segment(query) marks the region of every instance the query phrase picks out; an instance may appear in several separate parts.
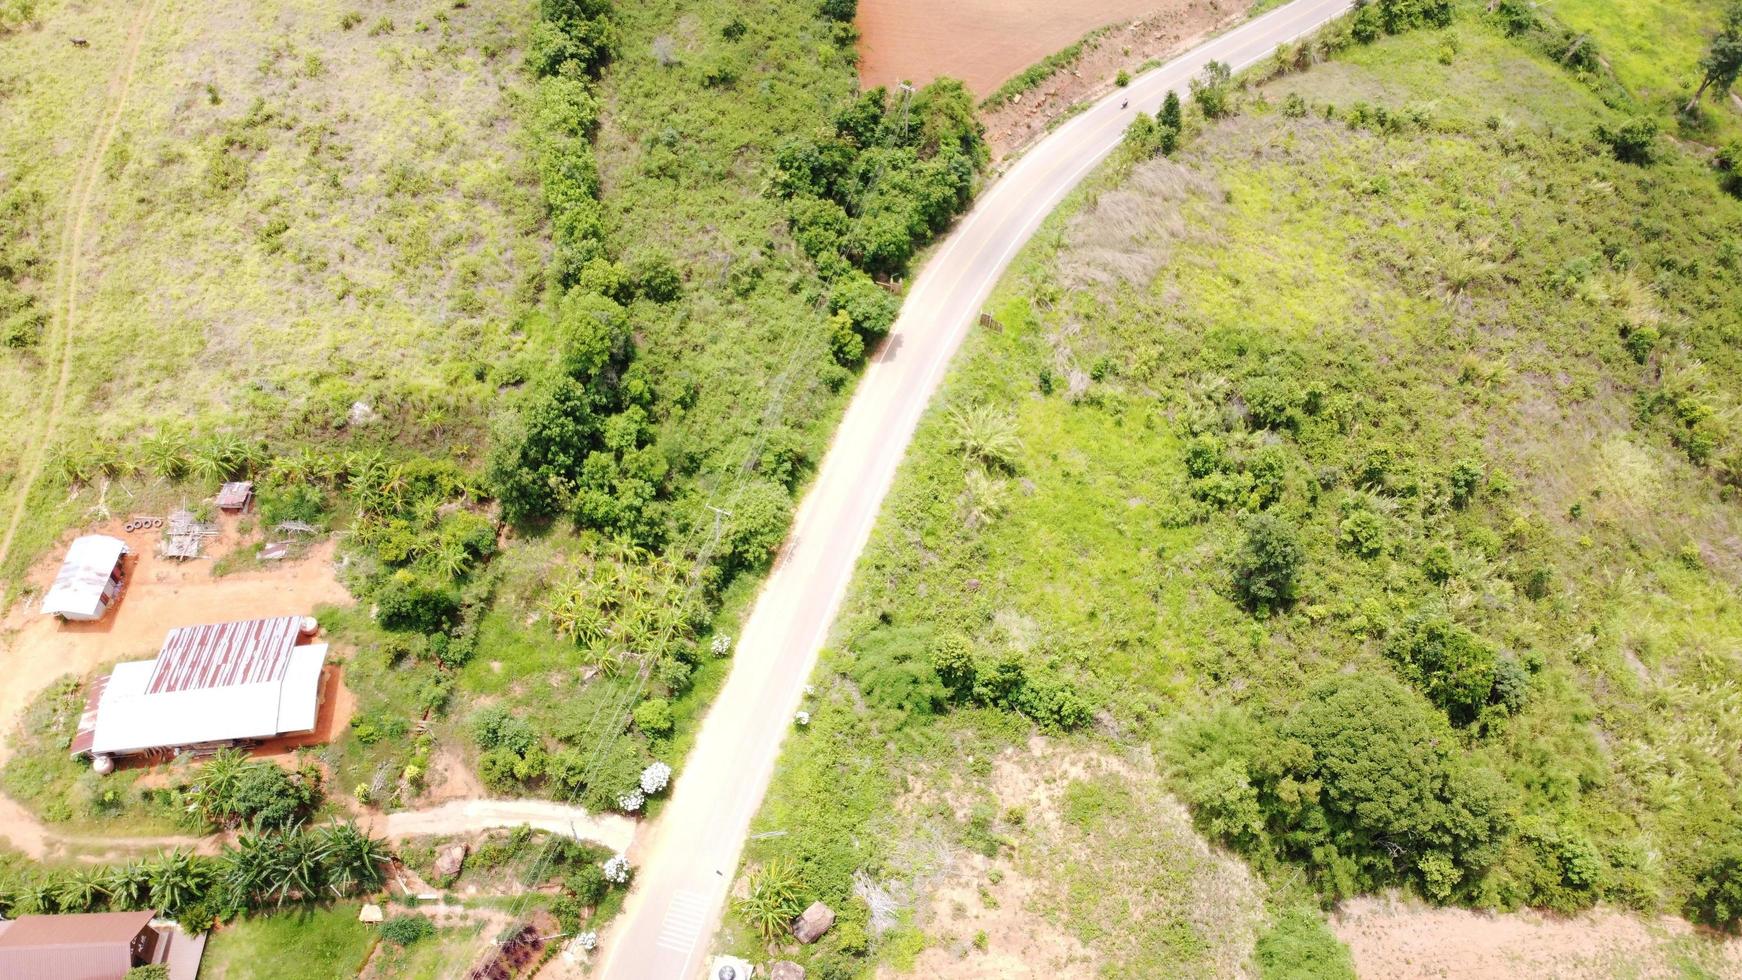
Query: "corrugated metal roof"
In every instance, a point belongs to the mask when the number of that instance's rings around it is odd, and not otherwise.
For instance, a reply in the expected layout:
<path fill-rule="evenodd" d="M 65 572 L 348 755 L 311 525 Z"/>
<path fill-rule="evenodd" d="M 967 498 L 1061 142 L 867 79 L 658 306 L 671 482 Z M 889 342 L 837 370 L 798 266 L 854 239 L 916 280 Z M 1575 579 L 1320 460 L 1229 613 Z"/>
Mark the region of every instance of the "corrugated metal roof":
<path fill-rule="evenodd" d="M 148 695 L 282 680 L 301 626 L 301 616 L 282 617 L 178 628 L 168 633 L 145 691 Z"/>
<path fill-rule="evenodd" d="M 0 931 L 0 977 L 36 980 L 119 980 L 133 964 L 135 939 L 147 928 L 154 914 L 148 911 L 92 914 L 23 916 Z M 140 952 L 149 944 L 142 942 Z"/>
<path fill-rule="evenodd" d="M 223 484 L 216 498 L 216 506 L 222 509 L 239 509 L 246 506 L 252 494 L 253 483 L 249 481 L 237 481 Z"/>
<path fill-rule="evenodd" d="M 278 678 L 247 683 L 149 693 L 147 676 L 154 664 L 148 661 L 118 664 L 110 676 L 97 709 L 89 750 L 95 754 L 119 755 L 161 748 L 180 748 L 266 738 L 311 730 L 318 714 L 320 676 L 328 648 L 324 643 L 291 648 Z"/>
<path fill-rule="evenodd" d="M 71 545 L 54 582 L 43 600 L 42 609 L 45 614 L 87 617 L 95 616 L 102 611 L 102 597 L 110 576 L 126 549 L 125 543 L 114 537 L 103 535 L 88 535 L 76 539 Z"/>

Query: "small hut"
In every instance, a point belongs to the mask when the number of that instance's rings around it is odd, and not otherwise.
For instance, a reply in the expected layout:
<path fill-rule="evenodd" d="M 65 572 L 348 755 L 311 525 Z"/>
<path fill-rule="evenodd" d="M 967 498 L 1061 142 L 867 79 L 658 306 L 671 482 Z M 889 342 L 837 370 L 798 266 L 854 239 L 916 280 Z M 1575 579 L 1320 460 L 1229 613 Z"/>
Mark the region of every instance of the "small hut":
<path fill-rule="evenodd" d="M 129 550 L 119 538 L 103 535 L 88 535 L 76 539 L 69 548 L 60 571 L 42 603 L 42 613 L 73 621 L 94 621 L 102 618 L 119 597 L 123 582 L 122 560 Z"/>
<path fill-rule="evenodd" d="M 251 481 L 237 481 L 223 484 L 216 498 L 215 504 L 221 510 L 228 512 L 241 512 L 247 508 L 253 497 L 253 485 Z"/>

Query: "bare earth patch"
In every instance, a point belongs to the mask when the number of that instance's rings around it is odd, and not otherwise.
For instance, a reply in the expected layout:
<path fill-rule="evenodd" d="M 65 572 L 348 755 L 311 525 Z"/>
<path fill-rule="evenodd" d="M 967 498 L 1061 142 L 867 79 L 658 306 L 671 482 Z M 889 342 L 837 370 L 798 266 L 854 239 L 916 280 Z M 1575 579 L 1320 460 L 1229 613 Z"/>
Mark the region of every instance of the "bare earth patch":
<path fill-rule="evenodd" d="M 1703 940 L 1686 921 L 1666 917 L 1650 920 L 1605 909 L 1567 918 L 1535 912 L 1495 915 L 1460 909 L 1433 908 L 1382 898 L 1362 898 L 1343 903 L 1329 921 L 1334 932 L 1352 951 L 1358 974 L 1364 977 L 1499 980 L 1530 976 L 1577 980 L 1623 976 L 1645 978 L 1686 976 L 1691 961 L 1724 976 L 1742 976 L 1742 944 L 1734 940 L 1718 944 Z"/>
<path fill-rule="evenodd" d="M 930 939 L 908 976 L 976 980 L 1011 977 L 1204 975 L 1226 977 L 1247 975 L 1250 951 L 1264 914 L 1262 888 L 1243 863 L 1216 850 L 1196 834 L 1185 807 L 1164 792 L 1150 760 L 1121 758 L 1105 750 L 1034 737 L 1025 748 L 1004 750 L 995 760 L 986 785 L 996 803 L 999 834 L 1006 843 L 994 859 L 957 851 L 925 885 L 917 920 Z M 958 784 L 945 799 L 965 820 L 977 801 L 967 786 Z M 922 788 L 897 807 L 909 813 L 926 811 Z M 879 977 L 896 976 L 886 966 Z"/>

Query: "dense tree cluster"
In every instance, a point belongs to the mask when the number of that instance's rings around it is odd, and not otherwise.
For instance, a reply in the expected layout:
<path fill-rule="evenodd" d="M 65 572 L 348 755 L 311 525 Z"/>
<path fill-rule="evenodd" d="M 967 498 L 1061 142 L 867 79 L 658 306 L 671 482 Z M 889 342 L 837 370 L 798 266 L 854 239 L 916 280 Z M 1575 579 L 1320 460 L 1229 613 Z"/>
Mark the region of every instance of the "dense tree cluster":
<path fill-rule="evenodd" d="M 903 271 L 915 251 L 947 227 L 971 200 L 976 173 L 988 157 L 970 93 L 956 80 L 940 79 L 914 93 L 889 94 L 883 87 L 870 90 L 837 113 L 831 130 L 815 137 L 790 139 L 776 154 L 771 177 L 772 191 L 786 199 L 793 236 L 826 278 L 836 283 L 830 312 L 843 316 L 835 345 L 837 358 L 848 364 L 862 356 L 865 341 L 883 333 L 893 318 L 894 302 L 876 296 L 868 275 L 892 275 Z M 856 345 L 844 330 L 860 335 Z"/>
<path fill-rule="evenodd" d="M 1258 857 L 1285 857 L 1305 864 L 1324 894 L 1337 898 L 1408 881 L 1437 899 L 1449 899 L 1497 859 L 1514 821 L 1509 790 L 1497 774 L 1466 759 L 1443 716 L 1414 692 L 1382 674 L 1337 675 L 1313 687 L 1293 710 L 1265 725 L 1223 715 L 1188 735 L 1191 795 L 1200 817 L 1212 831 Z"/>

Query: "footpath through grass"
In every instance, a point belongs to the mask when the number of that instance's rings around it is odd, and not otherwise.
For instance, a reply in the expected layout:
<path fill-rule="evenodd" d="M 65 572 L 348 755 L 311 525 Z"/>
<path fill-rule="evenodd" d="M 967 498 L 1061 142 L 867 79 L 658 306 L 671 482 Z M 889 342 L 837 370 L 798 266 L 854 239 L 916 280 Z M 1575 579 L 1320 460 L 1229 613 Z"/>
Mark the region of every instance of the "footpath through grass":
<path fill-rule="evenodd" d="M 1149 756 L 1208 838 L 1241 854 L 1265 882 L 1246 968 L 1274 975 L 1337 975 L 1348 966 L 1311 911 L 1314 902 L 1398 885 L 1434 901 L 1497 909 L 1615 905 L 1726 922 L 1742 783 L 1734 689 L 1742 677 L 1739 381 L 1742 209 L 1699 156 L 1654 140 L 1651 165 L 1622 162 L 1610 134 L 1641 108 L 1542 54 L 1533 34 L 1513 39 L 1478 7 L 1459 7 L 1453 24 L 1350 45 L 1349 24 L 1328 33 L 1333 60 L 1220 92 L 1233 110 L 1210 120 L 1189 108 L 1183 148 L 1170 160 L 1116 159 L 1046 224 L 989 304 L 1004 329 L 971 337 L 899 475 L 816 680 L 810 720 L 783 757 L 747 858 L 751 918 L 782 880 L 798 901 L 828 900 L 850 928 L 798 954 L 822 977 L 860 976 L 875 961 L 906 964 L 927 941 L 969 961 L 997 955 L 925 900 L 953 864 L 984 897 L 1013 866 L 1040 879 L 1025 902 L 1097 954 L 1103 975 L 1205 971 L 1227 941 L 1183 899 L 1209 878 L 1138 838 L 1035 864 L 1064 838 L 1031 808 L 1010 812 L 1004 770 L 1029 734 L 1078 730 L 1065 744 L 1133 759 L 1128 785 L 1143 786 Z M 1170 924 L 1136 945 L 1109 940 L 1100 887 L 1132 865 L 1183 883 L 1167 895 L 1133 896 L 1126 917 Z M 1085 801 L 1106 784 L 1075 782 L 1050 812 L 1083 822 Z M 747 952 L 763 946 L 738 920 L 726 939 Z"/>

